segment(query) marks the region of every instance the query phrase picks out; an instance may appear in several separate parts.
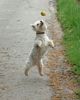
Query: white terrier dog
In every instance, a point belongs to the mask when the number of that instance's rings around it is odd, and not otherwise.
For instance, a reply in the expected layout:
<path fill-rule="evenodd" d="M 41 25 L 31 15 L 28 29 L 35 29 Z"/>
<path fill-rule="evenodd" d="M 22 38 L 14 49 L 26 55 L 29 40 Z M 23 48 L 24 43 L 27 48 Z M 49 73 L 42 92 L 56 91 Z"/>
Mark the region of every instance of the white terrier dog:
<path fill-rule="evenodd" d="M 47 27 L 47 26 L 43 20 L 39 21 L 37 21 L 33 24 L 32 25 L 33 30 L 36 32 L 36 36 L 34 46 L 31 53 L 28 61 L 27 62 L 25 71 L 25 75 L 29 76 L 28 75 L 28 73 L 31 68 L 36 65 L 38 67 L 39 73 L 42 77 L 43 75 L 43 70 L 42 72 L 43 68 L 43 63 L 42 58 L 46 52 L 49 46 L 51 46 L 53 49 L 54 45 L 54 44 L 52 40 L 50 40 L 46 33 Z"/>

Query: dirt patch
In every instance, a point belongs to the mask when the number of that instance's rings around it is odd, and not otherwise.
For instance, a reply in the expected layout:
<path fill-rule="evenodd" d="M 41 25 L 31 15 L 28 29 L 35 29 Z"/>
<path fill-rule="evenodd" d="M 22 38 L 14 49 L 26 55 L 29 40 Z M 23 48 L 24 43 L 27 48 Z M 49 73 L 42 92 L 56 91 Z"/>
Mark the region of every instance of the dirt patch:
<path fill-rule="evenodd" d="M 78 3 L 80 3 L 80 0 L 77 0 Z"/>
<path fill-rule="evenodd" d="M 55 43 L 55 47 L 54 50 L 50 50 L 50 52 L 48 54 L 48 62 L 47 66 L 50 68 L 50 72 L 49 76 L 50 78 L 50 82 L 54 92 L 56 92 L 53 95 L 52 100 L 75 100 L 74 90 L 76 87 L 76 86 L 73 81 L 73 76 L 71 72 L 70 71 L 71 66 L 68 63 L 64 55 L 65 55 L 65 51 L 63 45 L 62 46 L 63 33 L 60 27 L 60 23 L 59 25 L 56 15 L 56 4 L 55 0 L 49 2 L 51 2 L 50 8 L 51 14 L 50 18 L 51 17 L 48 21 L 49 25 L 49 30 L 51 34 L 52 32 L 52 37 Z M 52 4 L 53 2 L 53 6 Z"/>

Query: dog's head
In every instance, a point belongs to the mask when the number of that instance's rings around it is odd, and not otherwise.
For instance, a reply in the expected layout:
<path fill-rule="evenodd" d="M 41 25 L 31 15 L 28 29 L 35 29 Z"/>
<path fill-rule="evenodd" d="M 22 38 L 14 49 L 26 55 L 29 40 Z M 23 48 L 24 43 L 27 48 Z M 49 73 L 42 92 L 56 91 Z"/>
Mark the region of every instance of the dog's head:
<path fill-rule="evenodd" d="M 39 20 L 41 21 L 36 21 L 35 23 L 31 25 L 34 31 L 39 32 L 45 32 L 47 30 L 47 26 L 43 20 Z"/>

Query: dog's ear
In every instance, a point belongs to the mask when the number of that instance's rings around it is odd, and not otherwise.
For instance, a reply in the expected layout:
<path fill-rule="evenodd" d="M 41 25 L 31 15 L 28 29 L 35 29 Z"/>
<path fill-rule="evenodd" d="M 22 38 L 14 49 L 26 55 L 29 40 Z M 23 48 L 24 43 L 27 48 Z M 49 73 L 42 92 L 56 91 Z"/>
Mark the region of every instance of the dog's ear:
<path fill-rule="evenodd" d="M 34 28 L 35 27 L 34 24 L 30 24 L 30 26 Z"/>

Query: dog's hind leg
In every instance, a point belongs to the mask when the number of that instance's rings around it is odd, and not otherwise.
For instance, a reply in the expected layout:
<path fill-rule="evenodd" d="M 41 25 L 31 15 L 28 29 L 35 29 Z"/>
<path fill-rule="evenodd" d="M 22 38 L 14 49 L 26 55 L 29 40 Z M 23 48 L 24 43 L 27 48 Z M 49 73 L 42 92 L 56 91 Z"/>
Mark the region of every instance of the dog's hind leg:
<path fill-rule="evenodd" d="M 26 65 L 25 72 L 24 72 L 26 76 L 28 76 L 29 70 L 33 67 L 32 63 L 28 62 Z"/>
<path fill-rule="evenodd" d="M 40 76 L 43 76 L 43 66 L 42 59 L 41 61 L 37 63 L 37 65 Z"/>

